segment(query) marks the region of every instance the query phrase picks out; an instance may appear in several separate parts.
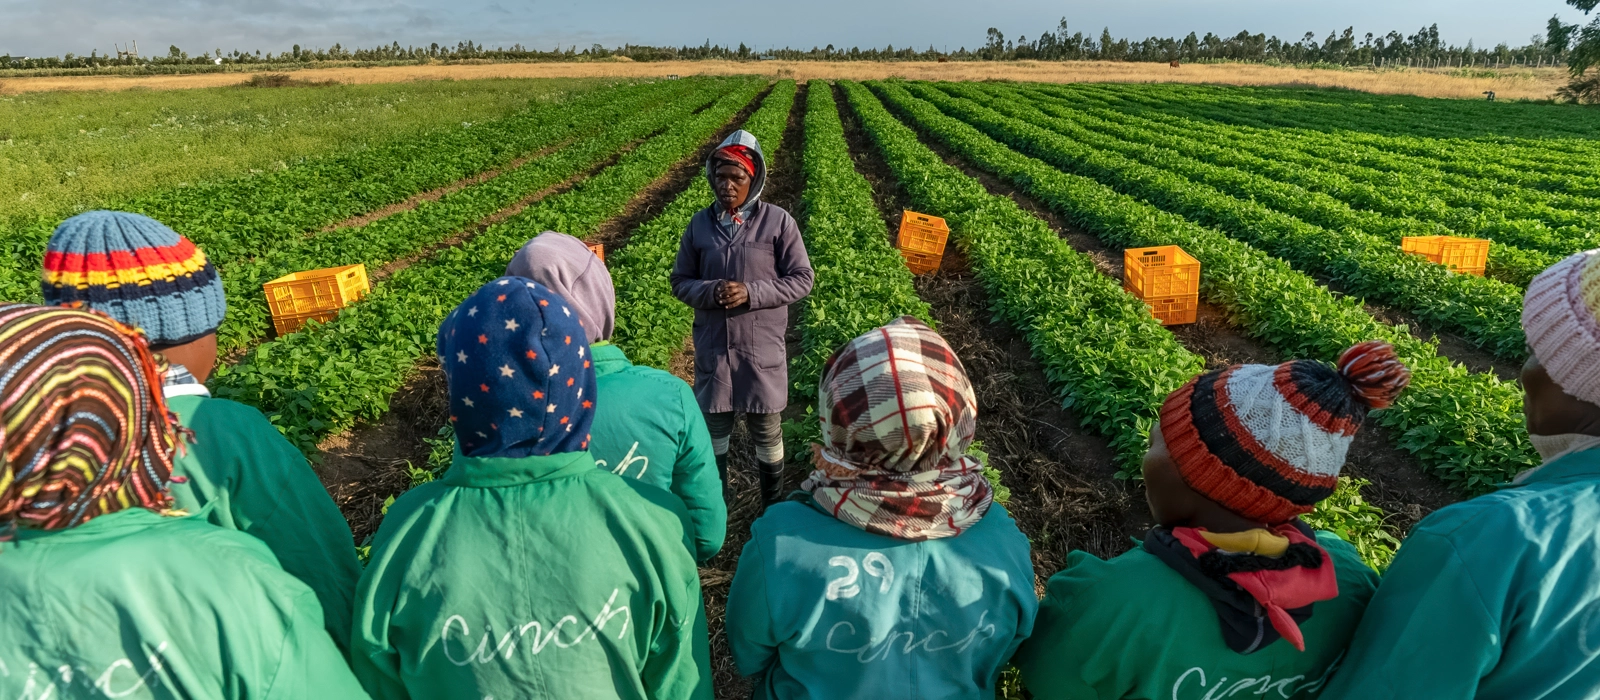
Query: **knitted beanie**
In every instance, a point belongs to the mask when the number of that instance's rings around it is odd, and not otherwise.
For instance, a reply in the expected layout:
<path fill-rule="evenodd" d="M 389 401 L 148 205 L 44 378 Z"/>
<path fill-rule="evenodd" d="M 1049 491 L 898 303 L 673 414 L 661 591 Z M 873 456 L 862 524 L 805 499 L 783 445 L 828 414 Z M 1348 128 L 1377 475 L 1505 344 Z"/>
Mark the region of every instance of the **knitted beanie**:
<path fill-rule="evenodd" d="M 1600 248 L 1573 255 L 1550 267 L 1531 282 L 1526 292 L 1522 317 L 1522 325 L 1532 352 L 1553 379 L 1567 393 L 1591 404 L 1600 404 L 1600 317 Z"/>
<path fill-rule="evenodd" d="M 42 293 L 47 304 L 55 305 L 79 302 L 124 324 L 142 329 L 153 347 L 181 345 L 215 332 L 221 323 L 227 306 L 217 270 L 193 243 L 166 226 L 144 215 L 110 211 L 91 211 L 67 219 L 56 228 L 48 244 L 43 268 Z"/>
<path fill-rule="evenodd" d="M 1194 491 L 1245 518 L 1276 525 L 1311 511 L 1315 504 L 1333 493 L 1350 445 L 1369 408 L 1387 408 L 1408 383 L 1410 375 L 1389 344 L 1371 340 L 1344 351 L 1335 368 L 1318 361 L 1301 360 L 1275 365 L 1239 365 L 1201 375 L 1168 397 L 1161 410 L 1161 433 L 1181 477 Z"/>

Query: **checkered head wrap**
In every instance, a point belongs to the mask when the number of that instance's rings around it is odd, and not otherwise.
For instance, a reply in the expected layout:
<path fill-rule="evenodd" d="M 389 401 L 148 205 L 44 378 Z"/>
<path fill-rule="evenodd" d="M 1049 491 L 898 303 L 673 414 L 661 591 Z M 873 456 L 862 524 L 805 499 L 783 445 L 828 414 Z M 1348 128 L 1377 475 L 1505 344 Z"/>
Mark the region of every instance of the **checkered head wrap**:
<path fill-rule="evenodd" d="M 983 518 L 992 503 L 992 489 L 982 474 L 980 464 L 965 454 L 975 435 L 976 400 L 963 365 L 942 337 L 913 317 L 903 317 L 852 340 L 828 361 L 819 389 L 823 444 L 814 447 L 814 471 L 802 486 L 819 506 L 841 521 L 870 532 L 906 540 L 925 540 L 957 536 Z"/>

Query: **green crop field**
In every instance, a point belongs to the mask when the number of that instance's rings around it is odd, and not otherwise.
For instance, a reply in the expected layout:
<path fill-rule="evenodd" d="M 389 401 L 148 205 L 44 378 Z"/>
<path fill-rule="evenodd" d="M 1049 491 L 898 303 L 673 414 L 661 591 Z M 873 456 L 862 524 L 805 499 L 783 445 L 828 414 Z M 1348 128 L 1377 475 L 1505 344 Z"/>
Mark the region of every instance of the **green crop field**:
<path fill-rule="evenodd" d="M 1523 294 L 1532 276 L 1564 256 L 1600 245 L 1600 111 L 1568 105 L 1388 97 L 1348 91 L 1167 85 L 783 81 L 699 77 L 656 81 L 511 80 L 358 86 L 0 97 L 0 298 L 36 302 L 40 251 L 58 219 L 88 207 L 113 206 L 151 214 L 202 245 L 221 270 L 231 310 L 219 336 L 228 361 L 210 382 L 213 393 L 256 406 L 318 464 L 361 540 L 371 535 L 385 500 L 447 467 L 449 441 L 433 355 L 436 325 L 470 291 L 499 275 L 523 241 L 548 229 L 603 243 L 617 290 L 617 341 L 636 362 L 680 371 L 694 314 L 672 297 L 667 278 L 684 224 L 711 196 L 694 163 L 735 127 L 755 132 L 774 164 L 768 198 L 795 213 L 817 274 L 815 290 L 792 314 L 790 357 L 794 406 L 786 417 L 793 476 L 804 472 L 821 364 L 839 343 L 899 315 L 919 316 L 949 335 L 979 387 L 981 454 L 1034 547 L 1041 582 L 1073 548 L 1114 556 L 1148 521 L 1135 478 L 1160 401 L 1199 371 L 1239 361 L 1333 360 L 1347 346 L 1376 337 L 1394 343 L 1414 378 L 1396 405 L 1372 415 L 1338 492 L 1309 519 L 1354 541 L 1372 566 L 1384 567 L 1408 526 L 1434 508 L 1484 492 L 1538 462 L 1525 430 L 1516 373 L 1528 352 L 1519 323 Z M 260 285 L 290 272 L 361 263 L 373 277 L 372 293 L 331 320 L 276 338 Z M 1165 327 L 1122 284 L 1123 249 L 1177 244 L 1201 262 L 1198 323 Z M 915 277 L 897 252 L 894 227 L 903 208 L 945 218 L 951 240 L 940 271 Z M 1452 236 L 1490 241 L 1482 274 L 1459 272 L 1402 251 L 1403 237 Z M 729 577 L 756 506 L 749 488 L 733 507 L 726 550 L 703 570 L 715 633 Z M 384 459 L 351 460 L 349 445 L 372 444 L 374 434 L 396 445 Z M 716 648 L 719 693 L 739 694 L 725 647 Z"/>

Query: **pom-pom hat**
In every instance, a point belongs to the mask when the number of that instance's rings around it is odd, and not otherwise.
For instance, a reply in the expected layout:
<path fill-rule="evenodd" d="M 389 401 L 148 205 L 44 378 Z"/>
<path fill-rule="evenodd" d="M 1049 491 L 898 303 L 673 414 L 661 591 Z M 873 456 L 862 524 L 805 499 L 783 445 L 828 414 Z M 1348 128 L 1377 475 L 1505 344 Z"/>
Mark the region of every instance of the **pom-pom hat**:
<path fill-rule="evenodd" d="M 1532 352 L 1553 379 L 1566 393 L 1592 404 L 1600 404 L 1600 248 L 1572 255 L 1544 271 L 1531 282 L 1526 292 L 1522 315 L 1522 325 Z"/>
<path fill-rule="evenodd" d="M 159 347 L 184 344 L 216 332 L 226 312 L 225 296 L 216 269 L 195 244 L 161 223 L 143 215 L 111 211 L 90 211 L 67 219 L 57 227 L 49 241 L 43 266 L 42 293 L 47 304 L 56 305 L 76 303 L 143 331 L 151 344 Z"/>
<path fill-rule="evenodd" d="M 1161 410 L 1161 432 L 1179 474 L 1193 490 L 1241 516 L 1269 524 L 1279 524 L 1311 511 L 1316 504 L 1333 493 L 1350 445 L 1368 409 L 1388 407 L 1409 381 L 1410 374 L 1387 343 L 1372 340 L 1344 351 L 1335 368 L 1318 361 L 1301 360 L 1275 365 L 1238 365 L 1199 376 L 1168 397 Z"/>

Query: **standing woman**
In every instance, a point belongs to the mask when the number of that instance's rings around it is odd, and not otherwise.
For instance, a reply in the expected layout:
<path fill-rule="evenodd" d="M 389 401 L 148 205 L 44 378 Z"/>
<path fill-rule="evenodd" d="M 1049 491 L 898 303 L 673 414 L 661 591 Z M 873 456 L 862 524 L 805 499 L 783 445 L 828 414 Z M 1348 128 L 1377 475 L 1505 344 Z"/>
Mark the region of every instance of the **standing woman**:
<path fill-rule="evenodd" d="M 367 698 L 324 627 L 323 606 L 310 588 L 284 571 L 264 542 L 243 532 L 216 527 L 200 516 L 172 510 L 168 486 L 177 453 L 193 448 L 161 394 L 163 367 L 137 332 L 99 314 L 10 303 L 0 310 L 0 592 L 0 697 L 121 697 L 195 699 L 268 698 Z"/>
<path fill-rule="evenodd" d="M 696 310 L 693 338 L 695 349 L 695 395 L 709 427 L 719 471 L 726 487 L 727 459 L 736 410 L 744 413 L 755 444 L 763 501 L 770 504 L 781 498 L 783 452 L 780 412 L 787 407 L 788 387 L 785 336 L 788 321 L 787 306 L 811 293 L 814 276 L 798 227 L 788 211 L 759 199 L 767 179 L 767 166 L 755 137 L 742 129 L 729 136 L 707 161 L 706 175 L 716 196 L 713 204 L 695 215 L 683 235 L 671 279 L 674 295 Z"/>

